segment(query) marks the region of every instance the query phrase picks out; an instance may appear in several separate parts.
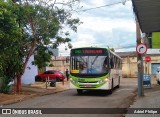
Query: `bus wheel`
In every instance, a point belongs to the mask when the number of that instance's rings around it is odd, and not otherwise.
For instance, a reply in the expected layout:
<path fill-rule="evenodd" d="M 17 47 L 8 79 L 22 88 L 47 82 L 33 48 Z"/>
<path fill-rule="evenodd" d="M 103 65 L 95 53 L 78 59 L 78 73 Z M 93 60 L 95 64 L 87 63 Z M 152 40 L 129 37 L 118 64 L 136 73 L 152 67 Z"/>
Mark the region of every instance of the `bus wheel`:
<path fill-rule="evenodd" d="M 117 88 L 121 87 L 120 86 L 120 78 L 119 76 Z"/>
<path fill-rule="evenodd" d="M 109 89 L 109 94 L 112 94 L 113 88 L 113 80 L 112 78 L 112 83 L 110 91 Z"/>
<path fill-rule="evenodd" d="M 157 80 L 157 84 L 159 84 L 160 86 L 160 81 Z"/>
<path fill-rule="evenodd" d="M 83 94 L 83 90 L 81 89 L 77 89 L 77 93 L 80 95 Z"/>

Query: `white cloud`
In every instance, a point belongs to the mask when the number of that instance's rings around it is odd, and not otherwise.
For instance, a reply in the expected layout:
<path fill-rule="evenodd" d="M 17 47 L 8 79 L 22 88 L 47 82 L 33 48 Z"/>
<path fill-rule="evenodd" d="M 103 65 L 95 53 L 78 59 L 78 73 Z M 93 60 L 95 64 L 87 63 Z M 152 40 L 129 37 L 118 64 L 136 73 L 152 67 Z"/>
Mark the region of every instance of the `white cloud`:
<path fill-rule="evenodd" d="M 97 17 L 84 17 L 86 18 L 82 18 L 83 23 L 84 22 L 78 29 L 78 31 L 81 31 L 83 29 L 91 29 L 91 30 L 100 32 L 101 31 L 107 31 L 111 32 L 113 30 L 111 29 L 118 28 L 123 30 L 127 30 L 133 32 L 135 31 L 135 25 L 134 21 L 128 20 L 118 19 L 114 19 L 112 20 L 108 18 L 102 18 L 104 19 Z"/>
<path fill-rule="evenodd" d="M 107 7 L 103 7 L 103 8 L 89 10 L 85 12 L 81 12 L 79 13 L 74 16 L 78 16 L 83 23 L 78 27 L 78 31 L 77 33 L 73 33 L 71 34 L 72 42 L 71 42 L 74 48 L 78 47 L 91 46 L 98 46 L 102 47 L 107 46 L 115 48 L 117 48 L 117 51 L 126 51 L 131 50 L 135 51 L 134 47 L 136 44 L 136 36 L 135 38 L 136 32 L 135 21 L 131 1 L 127 1 L 125 5 L 119 4 Z M 82 0 L 80 5 L 83 5 L 83 9 L 86 9 L 95 7 L 99 6 L 103 6 L 107 4 L 111 4 L 122 1 L 120 0 L 109 0 Z M 65 53 L 65 54 L 69 54 L 69 49 L 68 51 L 64 51 L 64 45 L 62 45 L 60 51 L 61 55 Z"/>

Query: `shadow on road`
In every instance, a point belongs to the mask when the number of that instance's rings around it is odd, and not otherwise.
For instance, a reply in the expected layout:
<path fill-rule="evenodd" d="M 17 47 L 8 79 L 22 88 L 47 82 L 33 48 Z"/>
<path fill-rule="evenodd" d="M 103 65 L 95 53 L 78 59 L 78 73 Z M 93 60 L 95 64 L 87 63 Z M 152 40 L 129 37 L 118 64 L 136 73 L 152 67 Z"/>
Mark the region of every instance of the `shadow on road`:
<path fill-rule="evenodd" d="M 109 90 L 84 90 L 82 94 L 81 95 L 77 94 L 74 96 L 106 96 L 113 95 L 111 94 L 110 94 Z M 115 92 L 113 91 L 115 91 L 119 88 L 115 87 L 112 91 L 113 94 Z"/>

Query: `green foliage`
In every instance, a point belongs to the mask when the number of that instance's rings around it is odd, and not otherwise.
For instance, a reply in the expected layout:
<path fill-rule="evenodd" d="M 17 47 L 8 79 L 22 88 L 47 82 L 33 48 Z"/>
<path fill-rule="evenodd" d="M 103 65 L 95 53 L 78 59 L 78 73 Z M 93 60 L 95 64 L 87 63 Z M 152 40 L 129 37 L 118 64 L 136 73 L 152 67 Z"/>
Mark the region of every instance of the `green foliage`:
<path fill-rule="evenodd" d="M 20 29 L 19 20 L 19 12 L 16 12 L 20 9 L 19 5 L 15 4 L 9 0 L 5 2 L 4 1 L 0 1 L 0 43 L 1 41 L 0 46 L 0 75 L 3 79 L 2 88 L 1 86 L 0 92 L 5 93 L 9 93 L 11 89 L 11 85 L 10 87 L 8 84 L 10 80 L 15 78 L 18 73 L 19 75 L 21 71 L 22 73 L 23 68 L 22 64 L 23 66 L 24 51 L 22 48 L 22 38 L 23 36 L 21 27 Z"/>
<path fill-rule="evenodd" d="M 60 44 L 64 43 L 68 43 L 68 47 L 71 48 L 72 46 L 70 43 L 71 39 L 69 37 L 69 31 L 63 31 L 66 27 L 76 32 L 77 31 L 77 27 L 80 23 L 80 20 L 72 18 L 71 10 L 73 11 L 72 3 L 75 6 L 78 0 L 68 0 L 68 2 L 61 4 L 61 9 L 56 6 L 57 3 L 45 3 L 45 0 L 39 0 L 39 4 L 37 1 L 23 1 L 19 4 L 11 2 L 14 0 L 1 0 L 0 3 L 0 48 L 0 76 L 5 77 L 5 80 L 14 78 L 23 75 L 25 69 L 31 55 L 35 55 L 35 59 L 32 63 L 40 68 L 47 66 L 50 61 L 53 54 L 49 49 L 57 48 Z M 8 81 L 4 81 L 4 85 L 3 92 L 7 92 L 8 89 L 7 84 Z"/>
<path fill-rule="evenodd" d="M 10 78 L 14 78 L 15 77 L 15 73 L 21 70 L 23 54 L 20 49 L 21 49 L 21 45 L 20 44 L 22 37 L 21 29 L 20 29 L 18 24 L 17 21 L 18 15 L 14 12 L 17 11 L 18 7 L 16 4 L 14 4 L 11 2 L 10 1 L 6 2 L 1 1 L 0 4 L 0 43 L 1 41 L 0 45 L 1 49 L 0 47 L 0 76 L 5 76 Z"/>
<path fill-rule="evenodd" d="M 8 77 L 4 76 L 2 79 L 2 86 L 0 88 L 0 93 L 6 93 L 6 94 L 10 93 L 12 86 L 7 84 L 12 80 Z"/>
<path fill-rule="evenodd" d="M 26 57 L 35 54 L 35 61 L 31 62 L 35 65 L 38 65 L 39 69 L 48 65 L 47 63 L 51 60 L 52 55 L 51 57 L 50 51 L 47 50 L 47 47 L 53 49 L 57 48 L 60 44 L 67 43 L 68 43 L 68 48 L 72 48 L 72 46 L 70 42 L 71 40 L 69 37 L 69 31 L 63 32 L 62 30 L 66 27 L 70 28 L 71 29 L 76 32 L 77 30 L 77 26 L 81 24 L 79 18 L 75 19 L 71 17 L 72 15 L 68 9 L 62 9 L 55 6 L 55 7 L 53 6 L 57 3 L 53 4 L 53 3 L 46 4 L 45 4 L 44 0 L 43 3 L 34 4 L 34 5 L 27 3 L 24 2 L 21 7 L 22 9 L 21 11 L 24 16 L 22 16 L 21 20 L 20 20 L 24 27 L 23 32 L 24 35 L 25 33 L 25 37 L 23 40 L 25 46 L 23 47 L 26 51 Z M 70 0 L 69 4 L 68 2 L 69 7 L 71 7 L 71 3 L 77 2 L 77 0 Z"/>
<path fill-rule="evenodd" d="M 48 64 L 50 61 L 51 56 L 52 58 L 53 53 L 50 51 L 49 51 L 47 47 L 39 47 L 39 49 L 38 49 L 36 54 L 35 55 L 35 61 L 32 62 L 33 65 L 38 65 L 39 70 L 40 69 L 49 65 Z"/>

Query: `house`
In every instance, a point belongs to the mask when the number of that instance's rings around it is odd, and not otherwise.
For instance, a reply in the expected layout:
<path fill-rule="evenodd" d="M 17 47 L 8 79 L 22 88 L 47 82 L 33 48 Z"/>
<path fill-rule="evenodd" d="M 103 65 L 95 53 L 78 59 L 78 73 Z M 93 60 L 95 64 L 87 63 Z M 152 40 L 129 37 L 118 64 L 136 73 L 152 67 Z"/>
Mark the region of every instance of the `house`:
<path fill-rule="evenodd" d="M 122 61 L 122 71 L 123 73 L 122 72 L 123 77 L 137 77 L 138 70 L 137 67 L 137 53 L 135 52 L 115 52 L 120 56 L 121 56 L 123 60 Z M 143 56 L 143 64 L 144 74 L 149 74 L 155 77 L 156 77 L 157 69 L 158 66 L 159 68 L 160 64 L 160 49 L 148 49 L 146 54 L 144 55 Z M 145 56 L 150 56 L 151 60 L 148 62 L 146 62 L 145 58 L 147 57 Z"/>
<path fill-rule="evenodd" d="M 138 73 L 137 66 L 137 53 L 135 52 L 116 52 L 122 59 L 122 77 L 124 78 L 137 77 L 137 71 Z"/>

